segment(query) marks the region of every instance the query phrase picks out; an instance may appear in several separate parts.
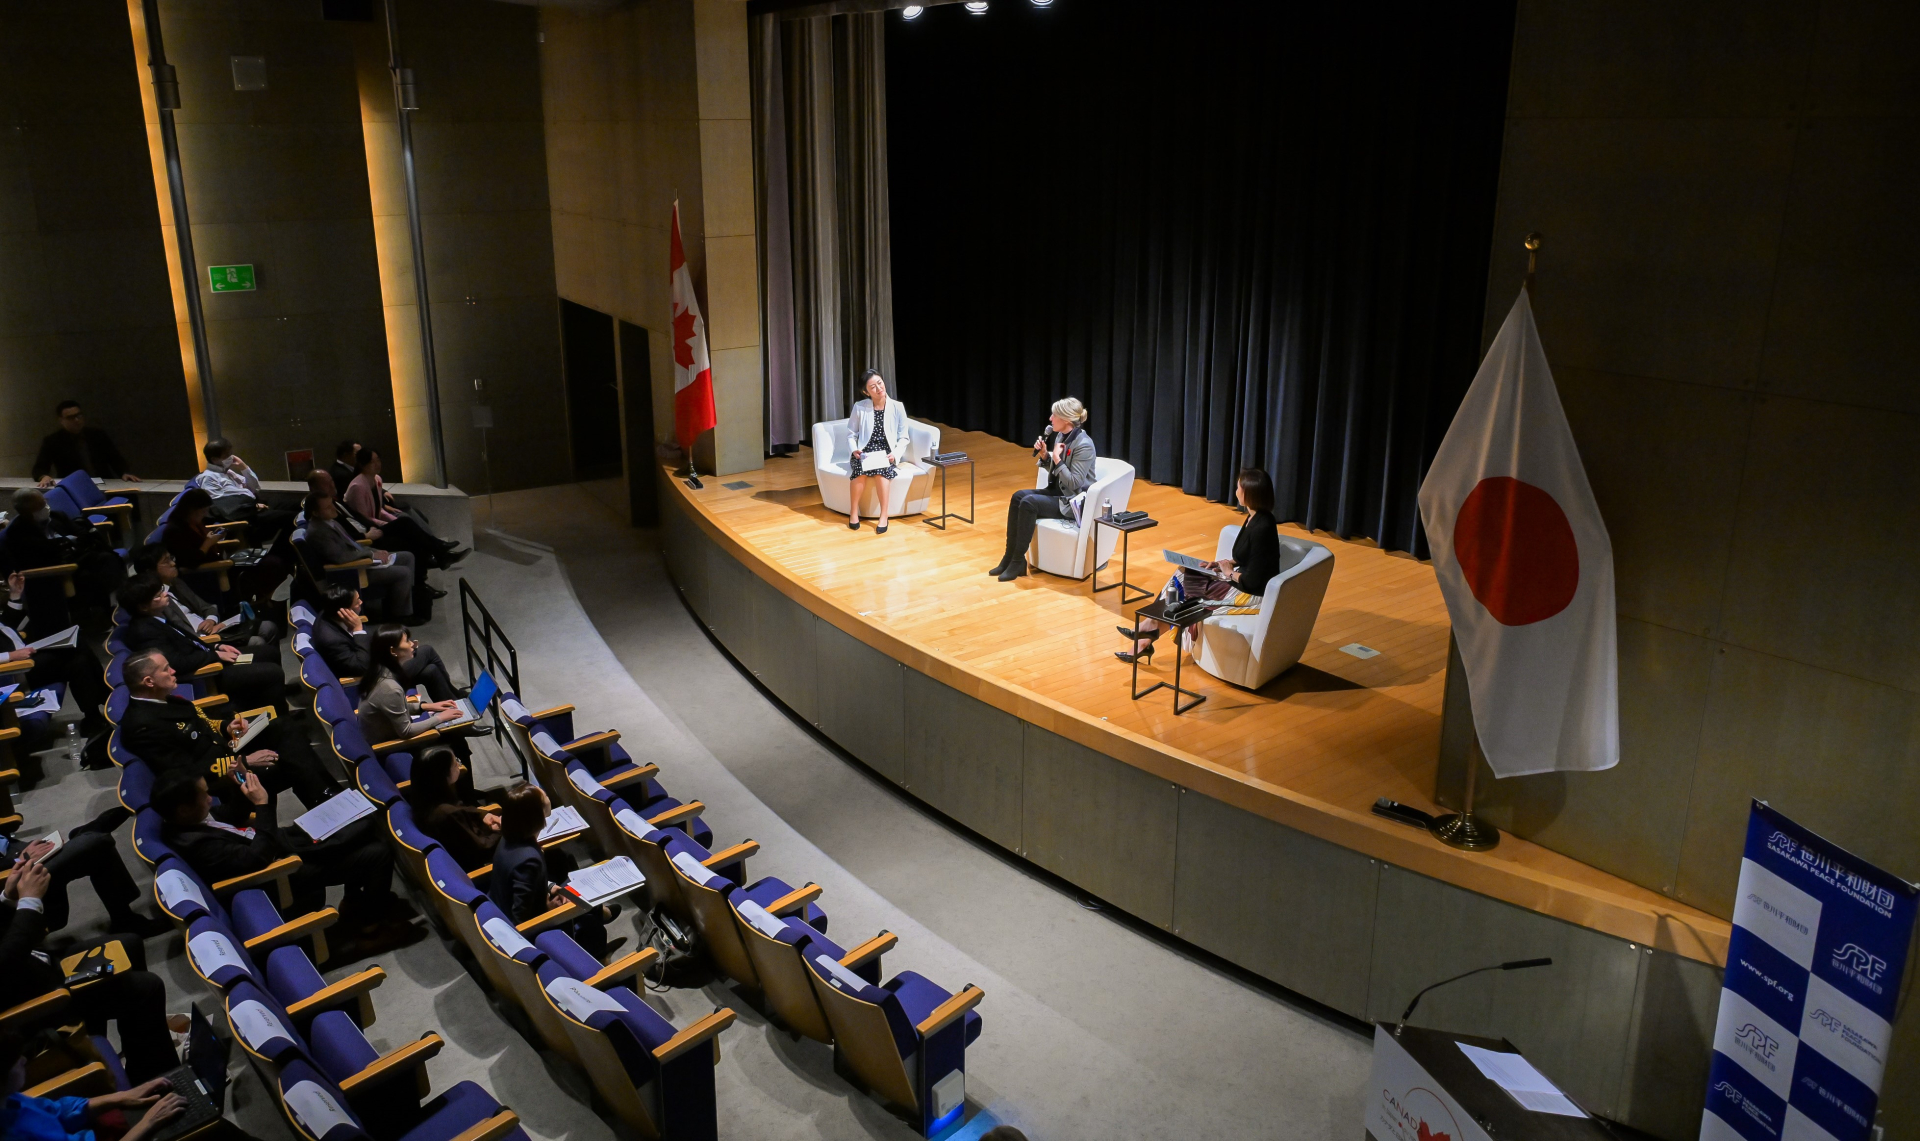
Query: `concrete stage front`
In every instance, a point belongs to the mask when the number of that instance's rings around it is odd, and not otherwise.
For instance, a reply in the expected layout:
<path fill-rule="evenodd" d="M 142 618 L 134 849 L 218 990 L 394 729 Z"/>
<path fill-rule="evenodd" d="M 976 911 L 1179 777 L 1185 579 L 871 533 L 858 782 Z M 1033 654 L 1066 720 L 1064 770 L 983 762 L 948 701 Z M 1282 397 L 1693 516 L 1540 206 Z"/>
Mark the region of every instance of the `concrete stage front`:
<path fill-rule="evenodd" d="M 1132 625 L 1118 592 L 1040 573 L 1007 585 L 984 573 L 1000 558 L 1008 497 L 1032 481 L 1031 451 L 982 434 L 943 429 L 942 449 L 967 451 L 978 464 L 977 522 L 936 530 L 913 516 L 855 533 L 820 503 L 808 450 L 693 491 L 662 470 L 663 543 L 674 580 L 715 637 L 781 701 L 883 777 L 970 829 L 1120 909 L 1293 990 L 1358 1018 L 1392 1018 L 1421 985 L 1488 962 L 1552 954 L 1556 969 L 1482 977 L 1428 998 L 1420 1020 L 1455 1031 L 1509 1036 L 1596 1111 L 1646 1128 L 1697 1113 L 1704 1082 L 1705 1037 L 1699 1043 L 1700 1073 L 1648 1059 L 1687 1057 L 1709 1031 L 1730 927 L 1725 921 L 1509 835 L 1492 853 L 1462 853 L 1368 811 L 1378 795 L 1436 812 L 1433 798 L 1450 628 L 1431 567 L 1408 557 L 1286 526 L 1334 550 L 1333 581 L 1301 663 L 1255 693 L 1220 682 L 1187 663 L 1181 681 L 1209 700 L 1176 717 L 1166 690 L 1133 701 L 1116 625 Z M 1154 591 L 1167 579 L 1163 546 L 1210 558 L 1220 529 L 1242 518 L 1224 506 L 1137 480 L 1130 503 L 1161 522 L 1134 537 L 1129 578 Z M 1171 643 L 1141 673 L 1171 681 Z M 1381 652 L 1364 661 L 1339 649 L 1355 642 Z M 948 491 L 966 509 L 965 468 Z M 1119 547 L 1101 582 L 1119 573 Z"/>

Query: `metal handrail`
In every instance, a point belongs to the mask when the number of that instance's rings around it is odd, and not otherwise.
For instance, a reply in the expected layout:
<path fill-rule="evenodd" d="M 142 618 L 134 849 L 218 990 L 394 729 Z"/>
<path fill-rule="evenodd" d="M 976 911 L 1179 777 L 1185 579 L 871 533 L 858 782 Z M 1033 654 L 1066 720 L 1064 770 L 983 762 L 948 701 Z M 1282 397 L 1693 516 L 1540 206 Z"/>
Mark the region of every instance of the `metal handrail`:
<path fill-rule="evenodd" d="M 466 578 L 459 578 L 461 619 L 465 649 L 468 684 L 473 684 L 483 670 L 506 682 L 503 688 L 518 696 L 522 695 L 517 650 Z M 501 713 L 497 694 L 489 707 L 497 738 L 504 739 L 518 761 L 520 779 L 529 779 L 529 761 L 515 734 L 508 731 Z M 496 643 L 506 651 L 504 658 L 496 647 Z M 476 631 L 481 649 L 476 650 Z"/>

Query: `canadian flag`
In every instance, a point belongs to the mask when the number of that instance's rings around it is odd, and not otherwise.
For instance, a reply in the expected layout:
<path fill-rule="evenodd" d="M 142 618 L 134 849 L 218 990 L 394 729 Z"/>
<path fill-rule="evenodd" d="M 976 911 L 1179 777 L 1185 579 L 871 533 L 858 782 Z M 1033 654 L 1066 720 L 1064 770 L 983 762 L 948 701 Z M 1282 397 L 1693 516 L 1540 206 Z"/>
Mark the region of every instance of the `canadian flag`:
<path fill-rule="evenodd" d="M 675 425 L 677 440 L 682 451 L 688 453 L 701 433 L 716 426 L 717 420 L 713 393 L 710 360 L 704 324 L 688 270 L 681 235 L 679 209 L 675 199 L 672 214 L 671 249 L 671 310 L 673 334 Z"/>
<path fill-rule="evenodd" d="M 1526 293 L 1520 293 L 1447 431 L 1420 490 L 1419 503 L 1438 578 L 1466 670 L 1475 724 L 1484 754 L 1498 777 L 1610 768 L 1618 762 L 1617 664 L 1614 578 L 1610 543 L 1549 370 Z"/>

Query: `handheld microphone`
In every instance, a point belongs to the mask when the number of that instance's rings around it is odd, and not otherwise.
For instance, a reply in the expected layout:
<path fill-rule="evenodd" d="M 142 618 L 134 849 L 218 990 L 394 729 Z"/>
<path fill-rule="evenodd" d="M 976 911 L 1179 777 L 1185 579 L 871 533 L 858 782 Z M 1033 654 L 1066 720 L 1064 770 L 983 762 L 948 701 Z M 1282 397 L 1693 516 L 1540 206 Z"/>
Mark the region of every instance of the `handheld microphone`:
<path fill-rule="evenodd" d="M 1474 975 L 1491 971 L 1512 971 L 1553 965 L 1553 960 L 1549 957 L 1544 957 L 1506 962 L 1475 969 L 1432 984 L 1418 992 L 1403 1012 L 1395 1031 L 1396 1037 L 1425 994 L 1435 989 Z"/>

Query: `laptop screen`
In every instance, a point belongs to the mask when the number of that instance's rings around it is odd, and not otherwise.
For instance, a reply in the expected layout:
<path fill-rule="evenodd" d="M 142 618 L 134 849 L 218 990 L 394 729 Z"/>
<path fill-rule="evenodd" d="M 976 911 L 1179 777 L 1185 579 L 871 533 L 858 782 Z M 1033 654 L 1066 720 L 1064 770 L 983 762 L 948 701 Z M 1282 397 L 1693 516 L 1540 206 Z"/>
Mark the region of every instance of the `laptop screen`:
<path fill-rule="evenodd" d="M 483 716 L 498 692 L 498 686 L 490 673 L 483 672 L 470 691 L 469 699 L 476 716 Z"/>
<path fill-rule="evenodd" d="M 231 1044 L 216 1035 L 210 1023 L 196 1004 L 191 1008 L 187 1060 L 199 1081 L 216 1107 L 223 1106 Z"/>

